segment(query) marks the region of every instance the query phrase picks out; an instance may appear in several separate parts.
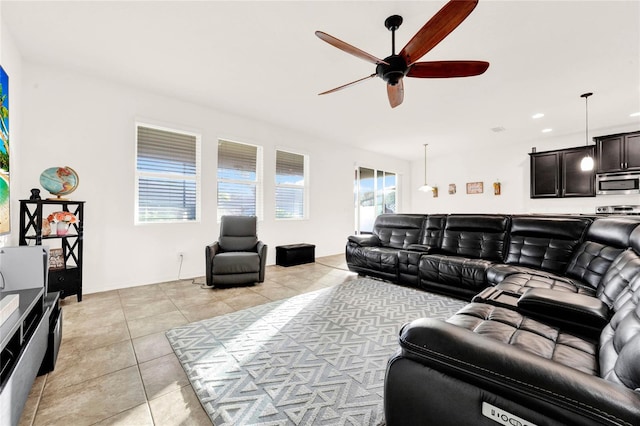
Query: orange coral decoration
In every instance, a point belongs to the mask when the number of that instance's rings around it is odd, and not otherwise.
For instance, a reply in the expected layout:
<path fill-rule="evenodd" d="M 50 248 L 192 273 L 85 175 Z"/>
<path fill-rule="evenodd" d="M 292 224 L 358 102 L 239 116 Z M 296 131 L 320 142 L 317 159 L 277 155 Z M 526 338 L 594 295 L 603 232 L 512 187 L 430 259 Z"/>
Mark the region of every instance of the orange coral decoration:
<path fill-rule="evenodd" d="M 78 221 L 77 220 L 76 216 L 72 213 L 64 211 L 60 211 L 50 214 L 47 218 L 48 222 L 58 222 L 75 223 Z"/>

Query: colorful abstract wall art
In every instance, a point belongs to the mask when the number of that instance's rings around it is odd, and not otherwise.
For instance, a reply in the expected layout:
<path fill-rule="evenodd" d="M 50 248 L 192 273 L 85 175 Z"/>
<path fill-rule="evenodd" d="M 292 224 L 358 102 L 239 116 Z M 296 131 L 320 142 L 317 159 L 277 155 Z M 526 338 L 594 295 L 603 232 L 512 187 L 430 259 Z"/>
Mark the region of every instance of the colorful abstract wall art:
<path fill-rule="evenodd" d="M 9 137 L 9 77 L 0 65 L 0 137 L 3 141 L 0 145 L 0 235 L 6 234 L 10 232 L 10 185 L 9 148 L 10 144 Z"/>

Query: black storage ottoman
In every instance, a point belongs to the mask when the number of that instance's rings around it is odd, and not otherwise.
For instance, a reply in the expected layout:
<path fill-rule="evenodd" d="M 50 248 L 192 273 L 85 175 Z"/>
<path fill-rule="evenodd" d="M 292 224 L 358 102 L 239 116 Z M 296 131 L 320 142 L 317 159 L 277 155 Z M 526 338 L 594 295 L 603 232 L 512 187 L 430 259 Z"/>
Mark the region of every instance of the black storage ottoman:
<path fill-rule="evenodd" d="M 279 246 L 276 246 L 276 264 L 284 267 L 307 263 L 311 263 L 315 262 L 315 245 L 311 244 L 302 243 L 300 244 L 295 244 Z"/>

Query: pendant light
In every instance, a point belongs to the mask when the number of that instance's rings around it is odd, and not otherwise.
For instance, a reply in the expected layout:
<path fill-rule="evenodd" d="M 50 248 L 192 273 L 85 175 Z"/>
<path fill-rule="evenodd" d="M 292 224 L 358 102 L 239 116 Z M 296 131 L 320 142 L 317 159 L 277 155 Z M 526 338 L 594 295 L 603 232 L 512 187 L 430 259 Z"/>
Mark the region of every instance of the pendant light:
<path fill-rule="evenodd" d="M 594 160 L 592 156 L 587 153 L 582 159 L 580 165 L 582 171 L 589 171 L 593 170 L 594 166 Z M 585 128 L 586 146 L 590 145 L 589 144 L 588 131 L 588 97 L 594 94 L 590 92 L 589 93 L 585 93 L 580 96 L 585 98 L 585 120 L 586 124 Z"/>
<path fill-rule="evenodd" d="M 429 144 L 424 144 L 424 185 L 420 187 L 419 186 L 419 191 L 425 192 L 432 191 L 433 189 L 434 188 L 427 184 L 427 145 Z"/>

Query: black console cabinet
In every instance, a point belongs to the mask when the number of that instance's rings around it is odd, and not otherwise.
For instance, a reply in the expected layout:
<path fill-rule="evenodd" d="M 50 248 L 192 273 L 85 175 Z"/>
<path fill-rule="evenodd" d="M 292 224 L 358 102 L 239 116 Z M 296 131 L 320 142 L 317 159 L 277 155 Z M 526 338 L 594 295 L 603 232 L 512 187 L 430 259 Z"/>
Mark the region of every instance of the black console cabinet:
<path fill-rule="evenodd" d="M 64 261 L 64 269 L 50 269 L 49 274 L 48 292 L 60 292 L 61 299 L 75 294 L 79 303 L 82 299 L 83 234 L 84 201 L 56 200 L 20 200 L 20 218 L 19 245 L 40 245 L 46 241 L 50 248 L 57 246 L 62 249 Z M 60 210 L 73 213 L 77 217 L 77 222 L 71 225 L 68 233 L 62 237 L 57 235 L 53 228 L 50 235 L 42 235 L 43 221 L 46 221 L 49 214 Z"/>

